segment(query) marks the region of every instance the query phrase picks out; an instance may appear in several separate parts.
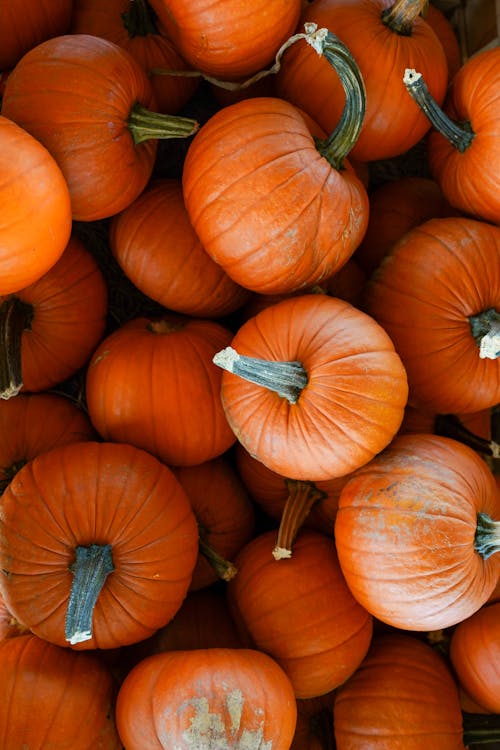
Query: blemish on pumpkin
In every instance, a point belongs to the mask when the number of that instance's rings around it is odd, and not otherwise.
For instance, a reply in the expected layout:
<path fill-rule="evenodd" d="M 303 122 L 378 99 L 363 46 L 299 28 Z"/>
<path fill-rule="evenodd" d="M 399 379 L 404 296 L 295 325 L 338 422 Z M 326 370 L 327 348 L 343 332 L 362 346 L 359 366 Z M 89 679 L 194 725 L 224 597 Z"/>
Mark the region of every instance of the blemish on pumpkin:
<path fill-rule="evenodd" d="M 218 711 L 210 711 L 209 702 L 206 697 L 195 698 L 188 702 L 194 713 L 190 723 L 190 728 L 183 732 L 182 739 L 186 743 L 182 750 L 209 750 L 213 748 L 220 750 L 272 750 L 272 741 L 264 742 L 262 726 L 252 731 L 245 728 L 239 737 L 235 736 L 239 733 L 243 708 L 245 700 L 240 690 L 233 690 L 226 697 L 226 707 L 230 717 L 231 725 L 230 731 L 226 726 L 225 718 Z"/>
<path fill-rule="evenodd" d="M 105 350 L 99 355 L 91 362 L 90 367 L 92 367 L 96 366 L 99 362 L 110 354 L 110 350 Z"/>

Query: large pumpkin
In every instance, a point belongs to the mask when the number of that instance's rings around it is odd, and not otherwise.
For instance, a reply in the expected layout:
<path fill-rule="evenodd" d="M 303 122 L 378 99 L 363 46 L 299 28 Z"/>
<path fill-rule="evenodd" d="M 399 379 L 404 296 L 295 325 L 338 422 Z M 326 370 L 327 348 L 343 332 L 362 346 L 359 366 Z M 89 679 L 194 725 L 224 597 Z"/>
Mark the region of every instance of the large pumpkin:
<path fill-rule="evenodd" d="M 440 629 L 454 625 L 474 613 L 487 601 L 495 586 L 500 572 L 499 537 L 500 504 L 495 480 L 487 465 L 471 448 L 448 438 L 424 434 L 398 436 L 385 451 L 355 473 L 342 489 L 335 524 L 336 546 L 343 573 L 355 598 L 378 619 L 398 628 L 420 631 Z"/>
<path fill-rule="evenodd" d="M 128 750 L 170 750 L 177 748 L 204 750 L 231 748 L 289 750 L 295 728 L 297 711 L 292 687 L 284 672 L 272 658 L 254 649 L 213 648 L 196 650 L 181 650 L 156 654 L 141 661 L 126 677 L 119 691 L 116 709 L 116 721 L 121 740 Z"/>
<path fill-rule="evenodd" d="M 35 634 L 57 645 L 84 649 L 113 648 L 135 642 L 149 636 L 170 620 L 180 607 L 188 589 L 198 550 L 198 537 L 196 521 L 186 494 L 171 471 L 152 456 L 132 446 L 88 441 L 58 447 L 37 456 L 19 471 L 3 494 L 0 533 L 1 587 L 8 610 Z"/>
<path fill-rule="evenodd" d="M 407 397 L 407 384 L 405 371 L 388 335 L 372 318 L 344 301 L 324 295 L 309 294 L 290 298 L 265 309 L 241 326 L 232 341 L 229 350 L 218 353 L 215 361 L 226 369 L 222 379 L 222 400 L 227 417 L 238 439 L 249 453 L 275 472 L 289 478 L 313 481 L 329 479 L 347 474 L 368 461 L 388 444 L 400 426 Z"/>

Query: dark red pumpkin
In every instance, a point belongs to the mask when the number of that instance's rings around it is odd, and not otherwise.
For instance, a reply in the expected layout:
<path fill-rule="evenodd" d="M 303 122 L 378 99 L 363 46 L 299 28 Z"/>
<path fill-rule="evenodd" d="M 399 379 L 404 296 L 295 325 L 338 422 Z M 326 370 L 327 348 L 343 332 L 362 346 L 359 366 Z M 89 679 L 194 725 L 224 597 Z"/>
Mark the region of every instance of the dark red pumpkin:
<path fill-rule="evenodd" d="M 3 0 L 0 4 L 0 69 L 13 67 L 23 55 L 35 46 L 47 39 L 67 32 L 70 23 L 72 8 L 72 0 Z"/>
<path fill-rule="evenodd" d="M 171 470 L 147 453 L 132 446 L 88 441 L 58 447 L 37 456 L 19 471 L 3 494 L 0 534 L 1 587 L 8 610 L 35 634 L 59 646 L 70 646 L 76 649 L 114 648 L 144 639 L 171 620 L 181 605 L 189 586 L 198 551 L 198 537 L 196 521 L 187 496 Z"/>

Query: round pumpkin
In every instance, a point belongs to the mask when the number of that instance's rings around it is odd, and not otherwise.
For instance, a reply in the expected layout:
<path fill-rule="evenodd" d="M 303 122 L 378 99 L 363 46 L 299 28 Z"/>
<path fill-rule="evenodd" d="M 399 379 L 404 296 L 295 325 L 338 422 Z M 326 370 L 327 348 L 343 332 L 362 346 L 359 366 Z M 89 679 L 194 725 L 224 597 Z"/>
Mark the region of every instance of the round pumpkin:
<path fill-rule="evenodd" d="M 275 750 L 289 750 L 295 728 L 297 711 L 291 684 L 282 669 L 268 655 L 252 649 L 213 648 L 196 650 L 181 650 L 156 654 L 141 661 L 126 677 L 118 693 L 116 709 L 116 721 L 121 740 L 128 750 L 170 750 L 176 746 L 204 750 L 215 748 L 271 748 Z"/>
<path fill-rule="evenodd" d="M 0 533 L 1 588 L 8 609 L 36 635 L 59 646 L 69 646 L 76 649 L 115 648 L 144 639 L 171 620 L 181 605 L 188 590 L 198 551 L 198 537 L 196 521 L 186 494 L 170 469 L 146 452 L 132 446 L 88 441 L 58 447 L 39 455 L 20 469 L 3 494 Z"/>

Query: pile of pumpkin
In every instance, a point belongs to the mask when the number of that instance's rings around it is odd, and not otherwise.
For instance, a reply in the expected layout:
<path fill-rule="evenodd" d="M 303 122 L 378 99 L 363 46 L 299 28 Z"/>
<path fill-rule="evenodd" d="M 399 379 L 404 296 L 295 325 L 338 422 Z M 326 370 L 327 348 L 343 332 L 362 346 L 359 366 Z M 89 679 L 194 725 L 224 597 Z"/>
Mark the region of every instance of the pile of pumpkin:
<path fill-rule="evenodd" d="M 500 450 L 495 419 L 500 391 L 500 47 L 464 59 L 447 16 L 420 0 L 261 0 L 251 3 L 194 0 L 25 0 L 0 2 L 0 173 L 1 475 L 0 526 L 0 733 L 2 749 L 249 750 L 452 750 L 494 739 L 500 703 L 500 505 L 495 469 Z M 416 174 L 378 175 L 425 145 Z"/>

